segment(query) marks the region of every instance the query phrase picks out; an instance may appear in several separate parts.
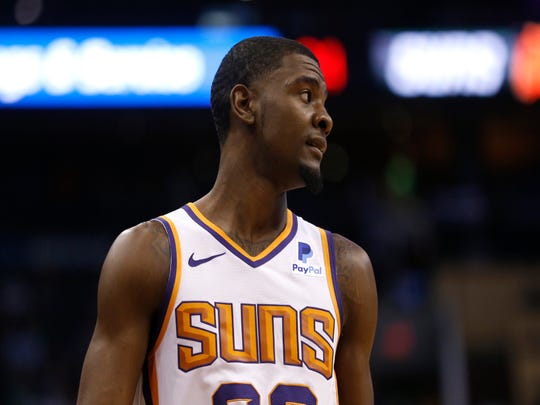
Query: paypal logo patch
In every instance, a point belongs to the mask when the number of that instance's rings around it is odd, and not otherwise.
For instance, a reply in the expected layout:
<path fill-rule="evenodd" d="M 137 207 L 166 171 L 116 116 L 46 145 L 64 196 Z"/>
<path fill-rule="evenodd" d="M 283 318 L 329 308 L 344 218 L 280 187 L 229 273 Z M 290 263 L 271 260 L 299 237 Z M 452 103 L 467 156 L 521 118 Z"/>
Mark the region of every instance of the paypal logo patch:
<path fill-rule="evenodd" d="M 298 242 L 298 260 L 300 260 L 304 263 L 307 263 L 307 259 L 313 256 L 313 252 L 309 244 L 302 242 Z"/>
<path fill-rule="evenodd" d="M 322 266 L 311 264 L 307 264 L 309 258 L 311 258 L 314 254 L 312 249 L 310 245 L 306 243 L 302 242 L 298 242 L 298 260 L 303 262 L 299 264 L 295 263 L 292 264 L 292 272 L 295 274 L 305 275 L 308 276 L 323 277 L 324 275 Z"/>
<path fill-rule="evenodd" d="M 299 273 L 307 275 L 316 276 L 321 276 L 323 275 L 322 271 L 322 267 L 318 267 L 310 265 L 311 266 L 305 266 L 307 267 L 300 266 L 294 263 L 292 266 L 292 271 L 296 273 Z"/>

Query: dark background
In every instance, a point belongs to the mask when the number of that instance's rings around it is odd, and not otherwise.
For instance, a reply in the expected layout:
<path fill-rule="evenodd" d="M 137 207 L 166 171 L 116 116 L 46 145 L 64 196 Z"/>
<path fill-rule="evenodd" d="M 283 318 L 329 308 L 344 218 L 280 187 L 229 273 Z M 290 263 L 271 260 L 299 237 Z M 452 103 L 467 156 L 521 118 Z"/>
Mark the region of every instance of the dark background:
<path fill-rule="evenodd" d="M 377 84 L 369 67 L 369 35 L 380 29 L 455 29 L 501 28 L 519 31 L 525 21 L 540 20 L 540 1 L 378 1 L 373 3 L 292 1 L 217 2 L 125 0 L 0 2 L 0 26 L 17 26 L 16 10 L 26 4 L 42 5 L 31 26 L 196 25 L 205 11 L 217 8 L 233 10 L 240 23 L 272 25 L 292 39 L 303 35 L 339 37 L 347 49 L 350 75 L 347 89 L 327 102 L 335 123 L 323 169 L 327 180 L 323 193 L 315 197 L 300 189 L 289 194 L 290 207 L 304 218 L 351 238 L 366 249 L 373 263 L 379 291 L 380 315 L 372 361 L 376 404 L 540 404 L 540 281 L 539 277 L 540 193 L 540 103 L 526 105 L 517 101 L 506 86 L 492 98 L 399 99 Z M 213 184 L 219 152 L 209 109 L 140 109 L 34 110 L 0 109 L 0 167 L 2 175 L 0 249 L 1 280 L 0 401 L 5 404 L 74 404 L 82 362 L 95 320 L 96 286 L 102 262 L 115 236 L 124 229 L 174 209 L 203 195 Z"/>

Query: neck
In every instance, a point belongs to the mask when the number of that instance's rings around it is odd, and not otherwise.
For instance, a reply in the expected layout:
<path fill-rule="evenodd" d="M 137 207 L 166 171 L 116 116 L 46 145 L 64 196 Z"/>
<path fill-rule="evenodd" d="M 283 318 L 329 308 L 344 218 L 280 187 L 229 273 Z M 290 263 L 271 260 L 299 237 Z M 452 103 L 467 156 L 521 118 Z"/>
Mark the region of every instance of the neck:
<path fill-rule="evenodd" d="M 210 192 L 194 203 L 198 209 L 210 220 L 224 231 L 249 253 L 255 255 L 267 247 L 285 227 L 287 218 L 287 197 L 285 191 L 277 189 L 269 180 L 257 176 L 251 168 L 242 166 L 240 161 L 228 160 L 234 162 L 229 165 L 221 165 L 214 185 Z"/>

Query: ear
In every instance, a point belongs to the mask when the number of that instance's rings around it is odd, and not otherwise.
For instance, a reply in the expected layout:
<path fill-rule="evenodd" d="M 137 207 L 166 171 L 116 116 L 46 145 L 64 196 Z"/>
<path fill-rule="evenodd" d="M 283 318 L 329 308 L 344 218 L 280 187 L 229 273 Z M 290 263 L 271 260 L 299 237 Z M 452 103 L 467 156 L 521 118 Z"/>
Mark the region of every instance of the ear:
<path fill-rule="evenodd" d="M 248 125 L 252 125 L 255 121 L 255 115 L 252 109 L 253 93 L 248 87 L 242 84 L 236 84 L 232 89 L 230 93 L 231 114 L 238 117 L 241 121 Z"/>

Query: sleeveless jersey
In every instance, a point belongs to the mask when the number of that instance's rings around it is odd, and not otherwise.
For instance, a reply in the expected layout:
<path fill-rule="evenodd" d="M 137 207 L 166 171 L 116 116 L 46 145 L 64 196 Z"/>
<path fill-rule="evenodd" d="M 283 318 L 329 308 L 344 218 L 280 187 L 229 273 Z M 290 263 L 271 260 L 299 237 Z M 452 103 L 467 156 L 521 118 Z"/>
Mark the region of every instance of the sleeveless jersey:
<path fill-rule="evenodd" d="M 149 352 L 135 401 L 144 404 L 225 405 L 329 405 L 338 403 L 334 363 L 341 327 L 342 311 L 337 282 L 331 233 L 313 225 L 288 210 L 286 227 L 267 248 L 256 256 L 251 256 L 217 226 L 202 215 L 192 202 L 157 219 L 161 222 L 168 235 L 171 249 L 171 263 L 166 303 Z"/>

